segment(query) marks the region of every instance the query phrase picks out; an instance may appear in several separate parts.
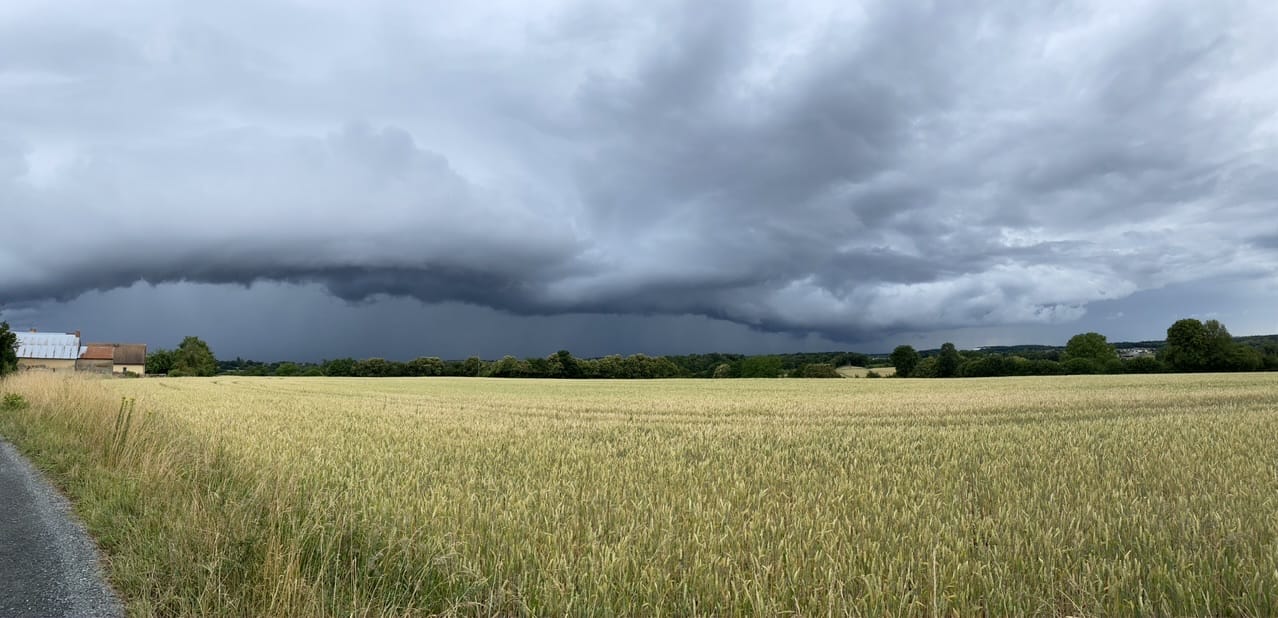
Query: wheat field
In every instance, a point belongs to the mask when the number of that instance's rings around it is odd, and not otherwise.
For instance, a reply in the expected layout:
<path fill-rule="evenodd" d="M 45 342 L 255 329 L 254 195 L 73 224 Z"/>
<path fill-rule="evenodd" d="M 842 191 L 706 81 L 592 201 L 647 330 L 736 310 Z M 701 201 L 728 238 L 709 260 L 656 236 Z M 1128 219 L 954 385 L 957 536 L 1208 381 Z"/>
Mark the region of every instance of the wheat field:
<path fill-rule="evenodd" d="M 7 380 L 0 390 L 22 393 L 32 405 L 0 413 L 0 433 L 26 451 L 65 488 L 110 557 L 109 572 L 135 615 L 588 615 L 592 616 L 791 615 L 1272 615 L 1278 612 L 1278 374 L 1232 374 L 925 380 L 763 380 L 565 381 L 450 379 L 209 378 L 88 381 L 29 375 Z"/>

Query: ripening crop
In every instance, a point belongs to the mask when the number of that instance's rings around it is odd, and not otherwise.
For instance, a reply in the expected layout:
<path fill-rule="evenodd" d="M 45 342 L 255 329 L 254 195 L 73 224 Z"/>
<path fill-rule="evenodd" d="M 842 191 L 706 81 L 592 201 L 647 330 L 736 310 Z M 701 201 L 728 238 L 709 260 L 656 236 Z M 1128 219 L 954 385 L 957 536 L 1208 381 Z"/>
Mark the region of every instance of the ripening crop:
<path fill-rule="evenodd" d="M 164 531 L 168 548 L 129 549 L 129 543 L 155 543 L 142 530 L 107 548 L 129 567 L 177 560 L 187 542 L 205 562 L 165 576 L 182 580 L 166 588 L 127 571 L 115 576 L 138 613 L 401 615 L 963 615 L 1272 615 L 1278 612 L 1278 374 L 1233 374 L 924 380 L 749 380 L 561 381 L 430 378 L 413 379 L 242 378 L 123 380 L 25 387 L 33 401 L 54 401 L 38 389 L 89 388 L 138 401 L 131 446 L 115 463 L 101 462 Z M 49 426 L 56 412 L 50 403 L 23 413 L 19 426 Z M 113 410 L 68 424 L 77 432 L 100 423 L 106 436 L 118 414 Z M 95 535 L 126 520 L 99 514 Z"/>

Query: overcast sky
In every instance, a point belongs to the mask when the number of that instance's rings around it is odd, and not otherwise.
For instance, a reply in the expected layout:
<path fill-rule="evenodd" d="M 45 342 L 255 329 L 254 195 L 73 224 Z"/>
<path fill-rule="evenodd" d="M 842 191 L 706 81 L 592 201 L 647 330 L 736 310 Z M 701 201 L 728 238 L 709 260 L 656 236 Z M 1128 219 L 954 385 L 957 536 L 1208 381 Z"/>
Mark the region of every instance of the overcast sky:
<path fill-rule="evenodd" d="M 1158 339 L 1178 316 L 1217 317 L 1237 334 L 1278 333 L 1278 6 L 1273 0 L 920 2 L 574 1 L 164 2 L 0 2 L 0 316 L 19 328 L 84 332 L 86 338 L 172 346 L 185 334 L 201 335 L 221 357 L 286 358 L 543 355 L 565 347 L 581 355 L 715 351 L 889 350 L 895 345 L 1061 343 L 1076 331 L 1099 330 L 1114 340 Z"/>

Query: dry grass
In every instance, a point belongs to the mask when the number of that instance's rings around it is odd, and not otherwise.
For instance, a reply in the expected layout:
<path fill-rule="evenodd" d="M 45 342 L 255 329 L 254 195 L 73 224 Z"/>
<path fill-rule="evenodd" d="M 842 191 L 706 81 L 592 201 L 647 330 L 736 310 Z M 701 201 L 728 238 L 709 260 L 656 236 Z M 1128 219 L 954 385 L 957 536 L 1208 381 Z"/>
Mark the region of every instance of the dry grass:
<path fill-rule="evenodd" d="M 26 376 L 3 384 L 31 398 L 32 407 L 0 416 L 0 430 L 59 477 L 112 557 L 111 570 L 135 614 L 305 615 L 535 614 L 540 615 L 1062 615 L 1274 615 L 1278 603 L 1278 374 L 921 380 L 539 381 L 460 379 L 185 379 L 85 382 Z M 138 410 L 123 441 L 115 430 L 121 396 L 136 398 Z"/>

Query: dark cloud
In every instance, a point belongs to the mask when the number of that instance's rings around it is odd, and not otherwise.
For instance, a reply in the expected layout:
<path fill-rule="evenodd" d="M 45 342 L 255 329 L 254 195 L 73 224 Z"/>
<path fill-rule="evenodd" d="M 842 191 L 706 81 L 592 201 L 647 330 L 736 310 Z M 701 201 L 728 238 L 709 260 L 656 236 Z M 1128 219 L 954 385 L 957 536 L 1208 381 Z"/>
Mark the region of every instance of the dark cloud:
<path fill-rule="evenodd" d="M 30 3 L 0 10 L 0 208 L 15 230 L 0 247 L 0 304 L 12 308 L 148 283 L 291 284 L 353 302 L 400 297 L 530 316 L 674 316 L 842 341 L 876 341 L 898 332 L 1073 323 L 1105 303 L 1196 281 L 1268 281 L 1277 266 L 1275 73 L 1277 10 L 1271 3 L 1239 1 L 1205 7 L 1189 2 L 1117 6 L 1102 2 L 852 3 L 811 0 L 784 9 L 769 3 L 546 3 L 479 8 L 386 2 L 339 6 L 245 3 L 174 7 L 144 2 L 108 12 L 89 3 L 75 10 Z"/>
<path fill-rule="evenodd" d="M 844 346 L 822 338 L 756 332 L 738 324 L 692 315 L 659 316 L 564 314 L 549 316 L 519 316 L 480 306 L 455 303 L 424 304 L 402 297 L 378 297 L 362 303 L 349 303 L 332 296 L 320 285 L 261 283 L 249 287 L 188 284 L 136 285 L 104 292 L 90 292 L 70 302 L 28 310 L 5 311 L 5 317 L 17 328 L 80 330 L 95 340 L 144 342 L 154 347 L 174 348 L 187 334 L 205 338 L 219 358 L 316 361 L 339 357 L 409 359 L 424 355 L 458 359 L 476 355 L 493 360 L 507 354 L 543 357 L 565 347 L 577 355 L 702 353 L 711 350 L 730 352 L 836 351 Z"/>

